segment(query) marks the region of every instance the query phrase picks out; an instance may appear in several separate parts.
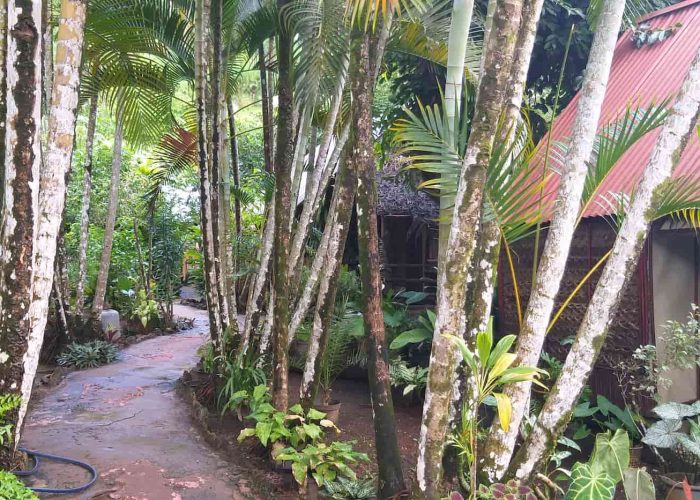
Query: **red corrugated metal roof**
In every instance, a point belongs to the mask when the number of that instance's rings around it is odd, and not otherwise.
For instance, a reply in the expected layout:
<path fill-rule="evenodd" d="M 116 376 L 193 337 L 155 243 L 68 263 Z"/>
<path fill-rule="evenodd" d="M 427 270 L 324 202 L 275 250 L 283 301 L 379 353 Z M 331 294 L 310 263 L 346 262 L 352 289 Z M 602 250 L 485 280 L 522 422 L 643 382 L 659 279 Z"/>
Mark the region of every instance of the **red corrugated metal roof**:
<path fill-rule="evenodd" d="M 700 44 L 700 0 L 688 0 L 658 11 L 643 18 L 654 28 L 669 28 L 679 23 L 680 27 L 671 37 L 652 45 L 636 48 L 631 39 L 631 31 L 624 32 L 616 46 L 608 87 L 601 114 L 600 127 L 622 115 L 628 105 L 645 106 L 672 97 L 678 92 Z M 660 129 L 643 136 L 620 160 L 601 186 L 599 193 L 632 193 L 649 158 Z M 674 176 L 690 175 L 700 178 L 700 141 L 694 133 L 675 171 Z M 578 100 L 577 95 L 556 119 L 552 133 L 553 141 L 567 142 L 575 116 Z M 588 207 L 584 216 L 589 217 L 609 214 L 609 210 L 605 204 L 593 202 Z M 550 184 L 545 191 L 553 198 L 558 184 L 558 176 L 553 176 Z"/>

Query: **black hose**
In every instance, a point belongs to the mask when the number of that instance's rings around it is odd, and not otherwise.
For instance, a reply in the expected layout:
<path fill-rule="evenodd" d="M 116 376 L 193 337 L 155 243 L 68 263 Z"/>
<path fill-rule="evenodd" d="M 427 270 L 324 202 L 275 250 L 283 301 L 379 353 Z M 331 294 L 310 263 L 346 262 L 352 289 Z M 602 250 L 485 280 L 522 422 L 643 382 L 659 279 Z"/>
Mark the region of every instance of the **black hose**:
<path fill-rule="evenodd" d="M 29 488 L 36 492 L 43 493 L 66 494 L 82 492 L 90 487 L 96 482 L 98 474 L 96 470 L 92 465 L 76 460 L 68 458 L 30 450 L 19 448 L 19 450 L 27 454 L 33 460 L 34 464 L 31 469 L 20 471 L 13 471 L 13 475 L 25 477 L 36 473 L 40 466 L 40 457 L 45 459 L 77 466 L 87 471 L 91 476 L 90 480 L 86 483 L 77 487 L 60 489 L 52 488 Z"/>

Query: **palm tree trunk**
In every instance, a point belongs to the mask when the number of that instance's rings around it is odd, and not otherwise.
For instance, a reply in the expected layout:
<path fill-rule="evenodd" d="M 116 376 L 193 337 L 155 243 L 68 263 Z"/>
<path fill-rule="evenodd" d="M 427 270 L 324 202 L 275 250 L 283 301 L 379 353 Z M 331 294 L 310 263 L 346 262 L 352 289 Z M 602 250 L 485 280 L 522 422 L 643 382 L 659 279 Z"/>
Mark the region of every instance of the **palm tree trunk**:
<path fill-rule="evenodd" d="M 76 288 L 76 312 L 77 316 L 82 317 L 84 312 L 84 293 L 87 276 L 87 252 L 89 237 L 89 213 L 91 193 L 93 158 L 93 149 L 96 126 L 98 103 L 98 96 L 96 94 L 91 97 L 86 135 L 86 146 L 85 159 L 83 167 L 83 183 L 80 226 L 78 258 L 78 276 Z"/>
<path fill-rule="evenodd" d="M 216 263 L 214 228 L 216 221 L 214 217 L 212 196 L 213 188 L 211 179 L 208 143 L 207 96 L 208 55 L 209 15 L 211 8 L 211 0 L 197 0 L 195 18 L 195 87 L 198 127 L 198 162 L 200 181 L 200 214 L 202 230 L 205 286 L 211 338 L 218 352 L 220 348 L 219 342 L 222 337 L 223 330 L 221 320 Z"/>
<path fill-rule="evenodd" d="M 303 250 L 315 212 L 314 208 L 318 193 L 326 190 L 328 177 L 323 176 L 327 168 L 326 162 L 342 101 L 342 96 L 347 76 L 347 62 L 338 77 L 331 106 L 325 124 L 314 169 L 309 175 L 309 188 L 305 194 L 302 210 L 295 232 L 291 247 L 289 261 L 289 277 L 300 276 Z"/>
<path fill-rule="evenodd" d="M 290 242 L 290 222 L 292 179 L 292 161 L 294 154 L 294 105 L 292 91 L 292 72 L 291 35 L 287 30 L 284 23 L 281 23 L 278 46 L 278 103 L 277 144 L 275 154 L 275 212 L 273 260 L 273 285 L 274 293 L 272 335 L 273 361 L 272 390 L 272 403 L 278 410 L 285 411 L 288 405 L 288 354 L 289 296 L 287 266 Z M 278 0 L 278 7 L 281 12 L 290 0 Z"/>
<path fill-rule="evenodd" d="M 114 142 L 112 158 L 112 169 L 104 238 L 100 263 L 95 289 L 92 306 L 92 315 L 95 322 L 99 322 L 100 316 L 103 309 L 110 265 L 116 219 L 118 210 L 120 174 L 122 159 L 123 127 L 123 112 L 120 108 L 117 113 L 114 135 Z"/>
<path fill-rule="evenodd" d="M 376 165 L 374 155 L 372 129 L 372 106 L 374 82 L 370 59 L 370 43 L 376 47 L 378 39 L 367 34 L 360 34 L 355 54 L 356 60 L 353 69 L 352 87 L 353 105 L 353 146 L 350 150 L 350 167 L 357 172 L 358 185 L 357 192 L 358 242 L 364 307 L 363 311 L 365 330 L 367 334 L 368 373 L 372 404 L 379 479 L 379 498 L 394 497 L 405 489 L 392 400 L 388 358 L 388 347 L 386 339 L 382 306 L 382 285 L 380 271 L 379 240 L 377 222 Z M 373 54 L 372 60 L 378 65 L 382 54 Z"/>
<path fill-rule="evenodd" d="M 349 162 L 345 161 L 341 165 L 334 188 L 333 198 L 329 215 L 326 221 L 329 236 L 327 244 L 325 263 L 322 271 L 313 319 L 313 325 L 300 390 L 300 400 L 305 408 L 309 408 L 314 404 L 319 388 L 321 372 L 321 363 L 327 344 L 331 323 L 333 319 L 338 276 L 340 272 L 345 245 L 351 220 L 352 208 L 357 182 L 356 174 L 354 169 L 349 168 Z"/>
<path fill-rule="evenodd" d="M 235 112 L 232 98 L 227 101 L 228 113 L 231 156 L 231 164 L 233 183 L 236 193 L 240 188 L 239 150 L 235 121 Z M 241 203 L 237 194 L 234 198 L 234 216 L 236 227 L 236 234 L 240 236 L 242 229 L 242 222 Z"/>
<path fill-rule="evenodd" d="M 8 37 L 7 38 L 8 28 L 8 0 L 0 0 L 0 119 L 6 120 L 7 104 L 7 77 L 6 64 Z M 4 209 L 5 197 L 5 163 L 5 144 L 6 132 L 5 123 L 0 128 L 0 164 L 3 166 L 0 169 L 0 186 L 4 187 L 0 191 L 0 217 Z M 2 225 L 0 225 L 0 235 L 2 232 Z M 0 266 L 0 276 L 2 272 L 2 268 Z"/>
<path fill-rule="evenodd" d="M 272 173 L 273 169 L 273 136 L 272 113 L 270 93 L 268 86 L 267 69 L 265 61 L 265 50 L 262 43 L 258 49 L 259 73 L 260 77 L 261 93 L 262 118 L 263 126 L 263 140 L 265 167 L 266 172 Z"/>
<path fill-rule="evenodd" d="M 226 136 L 227 124 L 227 108 L 225 96 L 221 91 L 220 100 L 220 122 L 219 126 L 221 143 L 220 164 L 221 178 L 219 198 L 221 202 L 221 210 L 220 214 L 221 228 L 220 254 L 222 261 L 222 269 L 223 275 L 221 281 L 224 286 L 224 292 L 228 309 L 227 314 L 229 321 L 230 334 L 238 336 L 237 309 L 237 300 L 234 276 L 234 266 L 231 211 L 231 176 L 232 166 L 230 162 L 230 149 L 231 143 Z"/>
<path fill-rule="evenodd" d="M 455 132 L 455 117 L 459 116 L 464 74 L 466 50 L 473 9 L 473 0 L 454 0 L 452 7 L 451 21 L 448 39 L 448 55 L 445 88 L 445 111 L 451 138 Z M 441 218 L 439 225 L 439 255 L 444 255 L 449 233 L 451 211 L 455 197 L 443 194 L 440 197 Z"/>
<path fill-rule="evenodd" d="M 259 323 L 264 301 L 263 292 L 268 282 L 268 277 L 270 270 L 270 263 L 273 251 L 275 220 L 275 209 L 274 204 L 271 204 L 264 230 L 259 255 L 259 267 L 249 293 L 246 309 L 246 314 L 244 322 L 244 326 L 239 347 L 239 354 L 245 354 L 249 346 L 252 334 L 257 330 Z"/>
<path fill-rule="evenodd" d="M 447 332 L 462 336 L 466 325 L 464 311 L 468 270 L 474 251 L 477 227 L 481 216 L 481 208 L 490 153 L 504 104 L 523 7 L 523 0 L 509 0 L 498 3 L 493 19 L 492 34 L 489 38 L 484 56 L 484 71 L 481 77 L 471 133 L 467 145 L 466 157 L 460 178 L 447 248 L 438 270 L 438 295 L 437 314 L 419 445 L 419 454 L 417 466 L 417 495 L 430 499 L 441 498 L 442 459 L 449 418 L 449 409 L 453 397 L 459 397 L 453 389 L 453 376 L 459 361 L 454 348 L 442 335 Z"/>
<path fill-rule="evenodd" d="M 13 425 L 15 436 L 19 436 L 30 395 L 42 338 L 29 338 L 32 327 L 29 310 L 32 299 L 32 257 L 36 246 L 34 228 L 38 221 L 38 192 L 30 186 L 40 181 L 41 65 L 41 1 L 13 0 L 3 12 L 6 16 L 6 62 L 3 81 L 7 83 L 6 112 L 3 128 L 6 136 L 3 144 L 4 202 L 0 224 L 0 347 L 0 391 L 4 394 L 19 394 L 22 399 L 22 406 L 5 417 L 6 422 Z M 20 440 L 16 439 L 0 447 L 0 466 L 5 470 L 12 470 L 15 447 Z"/>
<path fill-rule="evenodd" d="M 614 51 L 625 5 L 624 1 L 608 0 L 599 20 L 590 54 L 572 133 L 572 144 L 563 163 L 569 167 L 562 178 L 548 235 L 516 347 L 516 363 L 522 366 L 536 366 L 539 360 L 554 303 L 565 269 L 570 246 L 578 218 L 583 187 L 594 142 L 606 89 Z M 505 393 L 510 397 L 513 408 L 511 425 L 507 433 L 494 424 L 486 445 L 484 456 L 489 457 L 484 465 L 493 479 L 498 478 L 505 472 L 513 452 L 521 421 L 527 410 L 530 395 L 531 383 L 525 382 L 506 386 Z"/>
<path fill-rule="evenodd" d="M 66 175 L 70 166 L 74 141 L 86 7 L 85 0 L 62 0 L 57 47 L 57 70 L 52 87 L 46 162 L 42 164 L 39 151 L 39 132 L 41 101 L 38 91 L 41 81 L 40 67 L 41 51 L 39 44 L 41 1 L 15 2 L 8 11 L 9 23 L 12 27 L 9 49 L 17 60 L 8 60 L 8 77 L 15 69 L 16 83 L 12 89 L 12 103 L 18 110 L 14 117 L 8 116 L 8 156 L 13 162 L 6 162 L 6 179 L 13 179 L 10 183 L 16 205 L 5 208 L 3 243 L 10 243 L 3 255 L 3 273 L 0 289 L 0 331 L 5 331 L 8 350 L 0 343 L 0 347 L 9 357 L 9 366 L 21 364 L 21 380 L 10 378 L 16 371 L 5 372 L 5 366 L 1 367 L 2 392 L 19 392 L 23 399 L 15 419 L 6 419 L 14 425 L 15 447 L 19 440 L 36 372 L 47 319 L 53 281 L 57 239 L 65 201 Z M 12 253 L 10 249 L 17 246 L 17 240 L 11 241 L 21 231 L 31 240 L 20 243 L 20 247 L 33 247 L 31 253 Z M 14 286 L 18 271 L 22 272 L 25 286 L 18 289 Z M 25 205 L 36 197 L 38 209 L 35 221 L 32 207 Z M 38 195 L 30 186 L 38 174 Z M 14 215 L 14 235 L 8 224 Z M 21 222 L 17 216 L 19 210 L 26 211 Z M 16 331 L 5 320 L 22 327 Z M 12 455 L 3 453 L 0 462 Z M 20 257 L 25 261 L 12 261 L 12 257 Z M 21 313 L 14 319 L 9 317 L 14 313 Z M 8 332 L 17 336 L 13 340 Z M 26 124 L 21 129 L 17 124 Z"/>
<path fill-rule="evenodd" d="M 575 405 L 587 381 L 606 338 L 609 326 L 622 297 L 622 291 L 634 270 L 646 238 L 653 215 L 659 203 L 658 189 L 670 177 L 695 129 L 700 112 L 700 50 L 698 50 L 674 105 L 665 122 L 628 208 L 608 261 L 597 284 L 559 378 L 550 392 L 537 421 L 524 444 L 509 466 L 509 474 L 521 478 L 529 478 L 541 466 L 546 456 L 569 421 Z"/>

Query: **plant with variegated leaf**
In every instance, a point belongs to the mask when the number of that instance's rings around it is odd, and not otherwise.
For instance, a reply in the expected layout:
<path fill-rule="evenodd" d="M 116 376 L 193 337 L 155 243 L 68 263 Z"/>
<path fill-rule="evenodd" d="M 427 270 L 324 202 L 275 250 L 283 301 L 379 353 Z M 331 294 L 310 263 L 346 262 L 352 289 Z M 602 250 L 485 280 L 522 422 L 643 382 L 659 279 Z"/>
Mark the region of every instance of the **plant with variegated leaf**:
<path fill-rule="evenodd" d="M 303 490 L 306 486 L 309 473 L 320 487 L 330 481 L 334 481 L 337 477 L 342 476 L 355 480 L 357 475 L 347 464 L 359 461 L 369 461 L 368 455 L 354 451 L 352 442 L 333 442 L 329 444 L 321 443 L 315 445 L 311 444 L 299 451 L 292 447 L 286 448 L 275 456 L 276 461 L 290 461 L 294 478 Z"/>
<path fill-rule="evenodd" d="M 700 400 L 691 405 L 673 402 L 657 406 L 652 412 L 661 419 L 648 428 L 642 441 L 646 444 L 665 451 L 664 458 L 670 459 L 668 465 L 676 470 L 668 472 L 692 472 L 700 475 Z"/>
<path fill-rule="evenodd" d="M 487 399 L 494 400 L 499 421 L 502 428 L 508 430 L 511 419 L 511 403 L 509 397 L 498 389 L 506 385 L 529 381 L 546 388 L 539 380 L 542 376 L 547 376 L 547 372 L 537 367 L 513 366 L 516 357 L 514 353 L 509 352 L 516 338 L 516 335 L 507 335 L 494 345 L 492 326 L 490 322 L 488 328 L 476 336 L 476 352 L 473 352 L 463 339 L 450 335 L 444 335 L 457 346 L 461 352 L 465 367 L 469 372 L 473 387 L 471 394 L 467 395 L 463 404 L 460 428 L 449 438 L 449 443 L 457 449 L 460 460 L 460 479 L 464 487 L 471 491 L 471 498 L 475 498 L 477 489 L 476 469 L 477 457 L 478 409 Z M 467 485 L 464 473 L 469 470 L 470 478 Z"/>

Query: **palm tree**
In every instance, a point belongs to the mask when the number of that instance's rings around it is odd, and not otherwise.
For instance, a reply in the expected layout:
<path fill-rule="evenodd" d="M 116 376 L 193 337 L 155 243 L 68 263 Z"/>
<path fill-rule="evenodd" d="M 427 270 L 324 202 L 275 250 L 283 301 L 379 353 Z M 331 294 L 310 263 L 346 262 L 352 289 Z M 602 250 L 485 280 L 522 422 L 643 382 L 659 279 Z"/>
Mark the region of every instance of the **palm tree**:
<path fill-rule="evenodd" d="M 79 73 L 82 55 L 86 6 L 84 0 L 63 0 L 61 6 L 61 21 L 57 38 L 56 67 L 60 69 L 54 74 L 49 112 L 46 161 L 42 163 L 40 153 L 41 95 L 41 71 L 42 45 L 40 41 L 42 2 L 11 2 L 1 11 L 11 29 L 6 53 L 8 76 L 13 83 L 8 89 L 5 121 L 9 148 L 3 151 L 6 202 L 12 199 L 12 205 L 4 206 L 1 235 L 3 251 L 0 260 L 0 348 L 5 359 L 0 368 L 3 393 L 21 395 L 20 407 L 5 419 L 14 426 L 14 440 L 0 449 L 0 465 L 10 470 L 29 401 L 48 315 L 49 302 L 54 276 L 54 259 L 65 199 L 65 180 L 71 161 L 78 100 Z M 38 183 L 38 190 L 31 187 L 31 183 Z"/>

